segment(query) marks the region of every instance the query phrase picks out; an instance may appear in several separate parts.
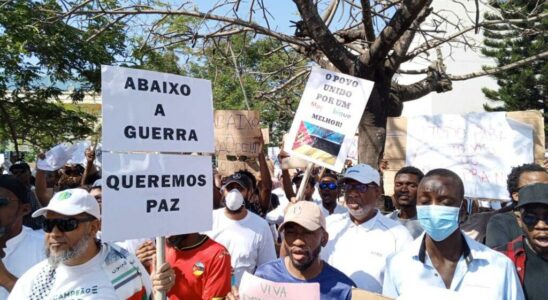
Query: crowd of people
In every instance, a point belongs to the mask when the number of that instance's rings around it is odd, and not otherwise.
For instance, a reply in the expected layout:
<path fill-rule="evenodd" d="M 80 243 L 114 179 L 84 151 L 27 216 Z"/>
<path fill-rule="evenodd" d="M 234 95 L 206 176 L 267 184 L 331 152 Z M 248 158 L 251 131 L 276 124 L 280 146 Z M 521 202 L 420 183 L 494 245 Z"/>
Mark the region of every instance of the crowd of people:
<path fill-rule="evenodd" d="M 365 164 L 350 165 L 340 174 L 324 169 L 315 170 L 312 174 L 282 170 L 272 173 L 263 154 L 258 157 L 260 169 L 257 177 L 249 171 L 242 170 L 226 176 L 214 172 L 213 223 L 210 231 L 175 235 L 166 238 L 166 262 L 157 266 L 155 240 L 139 239 L 109 243 L 101 241 L 102 182 L 100 168 L 94 165 L 94 153 L 88 151 L 86 165 L 66 165 L 56 171 L 35 170 L 34 177 L 29 165 L 23 161 L 14 162 L 0 179 L 0 299 L 149 299 L 155 291 L 165 293 L 169 299 L 240 299 L 239 285 L 245 272 L 274 282 L 295 283 L 319 283 L 321 299 L 351 299 L 355 287 L 393 299 L 528 299 L 535 300 L 548 299 L 548 285 L 543 283 L 548 273 L 548 172 L 545 167 L 531 163 L 514 167 L 508 176 L 507 185 L 509 196 L 507 205 L 497 210 L 479 210 L 476 200 L 467 198 L 462 179 L 451 170 L 440 168 L 424 172 L 412 166 L 403 167 L 394 175 L 394 191 L 383 191 L 382 174 L 378 168 Z M 302 198 L 297 200 L 296 194 L 302 184 L 306 184 Z M 388 206 L 384 200 L 388 194 L 393 194 Z M 283 151 L 278 159 L 288 157 Z"/>

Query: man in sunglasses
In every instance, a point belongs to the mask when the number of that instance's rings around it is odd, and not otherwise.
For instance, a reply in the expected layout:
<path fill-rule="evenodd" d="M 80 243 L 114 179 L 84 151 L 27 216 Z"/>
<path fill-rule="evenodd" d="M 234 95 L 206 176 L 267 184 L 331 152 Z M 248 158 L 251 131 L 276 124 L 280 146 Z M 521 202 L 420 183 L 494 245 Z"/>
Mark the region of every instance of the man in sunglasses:
<path fill-rule="evenodd" d="M 44 215 L 43 229 L 46 233 L 46 239 L 45 246 L 47 259 L 37 264 L 24 274 L 17 282 L 8 299 L 66 299 L 68 294 L 69 298 L 119 299 L 144 299 L 151 295 L 151 282 L 148 274 L 136 257 L 124 250 L 108 243 L 103 243 L 95 238 L 100 226 L 100 210 L 97 201 L 86 191 L 82 189 L 69 189 L 55 194 L 46 207 L 36 211 L 32 217 Z"/>
<path fill-rule="evenodd" d="M 322 176 L 318 185 L 319 189 L 319 193 L 321 198 L 321 204 L 319 206 L 324 216 L 326 217 L 333 214 L 345 214 L 347 211 L 345 207 L 336 203 L 340 195 L 340 187 L 337 183 L 337 175 L 329 172 L 325 172 Z"/>
<path fill-rule="evenodd" d="M 397 222 L 383 216 L 376 208 L 377 199 L 381 196 L 380 181 L 380 176 L 377 170 L 366 164 L 359 164 L 348 169 L 340 182 L 343 186 L 348 214 L 340 214 L 332 215 L 327 218 L 327 228 L 329 236 L 329 241 L 321 255 L 324 260 L 347 275 L 356 283 L 359 288 L 378 293 L 382 292 L 382 283 L 386 257 L 399 250 L 413 239 L 406 228 Z"/>
<path fill-rule="evenodd" d="M 0 299 L 7 299 L 8 295 L 19 277 L 25 273 L 30 268 L 44 259 L 43 246 L 44 238 L 43 234 L 23 225 L 23 216 L 30 212 L 30 206 L 26 187 L 15 177 L 11 175 L 0 175 L 0 256 L 2 259 L 0 263 Z"/>
<path fill-rule="evenodd" d="M 548 292 L 548 286 L 545 281 L 548 276 L 548 183 L 538 183 L 523 187 L 519 192 L 519 204 L 515 207 L 519 210 L 520 220 L 520 224 L 523 231 L 523 234 L 505 246 L 497 249 L 506 254 L 514 263 L 521 281 L 526 298 L 531 300 L 542 299 L 546 299 Z"/>

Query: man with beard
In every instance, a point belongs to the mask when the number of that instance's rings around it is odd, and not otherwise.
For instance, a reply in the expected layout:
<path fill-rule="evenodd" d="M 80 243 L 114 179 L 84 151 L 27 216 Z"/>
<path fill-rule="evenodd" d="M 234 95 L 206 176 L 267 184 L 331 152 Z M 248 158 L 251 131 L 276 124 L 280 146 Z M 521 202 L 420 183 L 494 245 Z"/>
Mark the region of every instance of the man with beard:
<path fill-rule="evenodd" d="M 346 208 L 345 208 L 337 203 L 337 200 L 340 194 L 340 187 L 337 183 L 337 175 L 329 172 L 325 172 L 322 176 L 319 183 L 319 192 L 321 199 L 320 209 L 325 217 L 334 214 L 343 214 L 347 212 Z"/>
<path fill-rule="evenodd" d="M 523 234 L 499 250 L 503 251 L 514 263 L 518 272 L 526 298 L 530 300 L 535 300 L 546 299 L 548 292 L 548 286 L 545 281 L 548 276 L 548 183 L 538 183 L 523 187 L 519 192 L 519 202 L 516 207 L 519 211 L 520 215 L 520 224 L 523 231 Z"/>
<path fill-rule="evenodd" d="M 387 256 L 399 250 L 408 243 L 412 241 L 412 237 L 404 226 L 382 215 L 376 208 L 377 199 L 381 196 L 380 183 L 380 176 L 377 170 L 366 164 L 358 164 L 346 170 L 341 182 L 345 191 L 345 199 L 349 214 L 340 214 L 329 216 L 327 220 L 327 229 L 329 236 L 329 240 L 321 257 L 330 264 L 351 278 L 359 288 L 376 293 L 381 293 L 385 264 L 385 260 Z"/>
<path fill-rule="evenodd" d="M 212 230 L 206 234 L 211 238 L 225 247 L 230 254 L 232 266 L 234 270 L 234 282 L 237 287 L 245 270 L 252 274 L 257 266 L 270 261 L 276 259 L 273 237 L 267 222 L 257 215 L 248 211 L 244 205 L 244 198 L 238 189 L 228 190 L 231 186 L 232 182 L 229 181 L 222 189 L 226 191 L 224 198 L 226 207 L 219 209 L 213 211 L 213 221 Z"/>
<path fill-rule="evenodd" d="M 414 239 L 421 235 L 423 231 L 417 218 L 416 203 L 417 189 L 420 182 L 423 177 L 423 172 L 413 166 L 405 166 L 396 173 L 394 181 L 394 198 L 397 205 L 398 209 L 387 215 L 387 217 L 393 220 L 398 221 L 407 228 Z"/>
<path fill-rule="evenodd" d="M 88 192 L 82 189 L 69 189 L 55 194 L 46 207 L 36 211 L 32 217 L 44 215 L 43 229 L 46 233 L 46 239 L 45 246 L 47 259 L 34 266 L 18 280 L 8 299 L 80 299 L 84 298 L 105 299 L 144 299 L 151 294 L 151 285 L 149 276 L 137 259 L 126 251 L 108 243 L 102 243 L 95 238 L 100 226 L 100 212 L 98 203 Z"/>
<path fill-rule="evenodd" d="M 387 258 L 383 289 L 383 294 L 391 298 L 422 299 L 445 299 L 444 295 L 451 294 L 451 299 L 490 299 L 511 300 L 524 299 L 517 275 L 510 260 L 503 255 L 467 237 L 459 228 L 459 213 L 464 197 L 464 189 L 463 182 L 456 173 L 446 169 L 434 169 L 427 173 L 419 185 L 417 196 L 417 215 L 425 233 L 404 249 Z"/>
<path fill-rule="evenodd" d="M 275 282 L 300 283 L 320 283 L 320 299 L 325 300 L 351 299 L 352 289 L 354 282 L 344 274 L 319 258 L 321 248 L 327 244 L 328 237 L 325 218 L 318 205 L 307 201 L 299 201 L 288 208 L 280 230 L 283 236 L 283 245 L 288 255 L 262 265 L 256 271 L 254 275 Z M 226 299 L 238 299 L 238 294 L 235 289 Z"/>
<path fill-rule="evenodd" d="M 153 272 L 151 277 L 154 289 L 158 291 L 166 292 L 169 299 L 201 299 L 205 300 L 218 299 L 224 299 L 231 287 L 231 268 L 230 255 L 225 248 L 205 235 L 197 233 L 192 233 L 173 236 L 167 238 L 166 253 L 166 262 L 160 267 L 158 271 Z"/>
<path fill-rule="evenodd" d="M 41 232 L 35 231 L 23 225 L 23 216 L 30 212 L 30 207 L 27 190 L 23 184 L 12 175 L 0 175 L 0 256 L 2 259 L 0 263 L 0 299 L 5 300 L 20 276 L 30 268 L 44 259 L 43 247 L 44 237 Z"/>

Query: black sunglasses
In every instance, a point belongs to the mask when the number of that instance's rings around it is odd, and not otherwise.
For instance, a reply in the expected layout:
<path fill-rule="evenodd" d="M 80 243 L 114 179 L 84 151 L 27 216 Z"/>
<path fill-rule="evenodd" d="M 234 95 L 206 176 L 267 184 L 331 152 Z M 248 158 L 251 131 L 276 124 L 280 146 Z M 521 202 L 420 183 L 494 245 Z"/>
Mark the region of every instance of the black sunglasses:
<path fill-rule="evenodd" d="M 251 159 L 251 157 L 246 156 L 242 156 L 226 155 L 226 159 L 229 161 L 239 161 L 243 162 L 247 161 Z"/>
<path fill-rule="evenodd" d="M 369 184 L 364 184 L 360 183 L 354 184 L 345 183 L 344 185 L 344 189 L 346 193 L 347 192 L 354 189 L 359 191 L 360 192 L 364 193 L 368 191 L 370 186 Z"/>
<path fill-rule="evenodd" d="M 61 232 L 68 232 L 72 231 L 76 229 L 80 223 L 87 222 L 95 220 L 96 219 L 92 217 L 87 217 L 89 218 L 84 218 L 80 219 L 72 218 L 49 219 L 44 219 L 42 225 L 43 230 L 48 233 L 51 233 L 56 226 Z"/>
<path fill-rule="evenodd" d="M 337 184 L 333 182 L 328 182 L 330 183 L 321 183 L 319 184 L 319 188 L 323 190 L 329 189 L 330 190 L 336 190 L 337 188 Z"/>
<path fill-rule="evenodd" d="M 543 217 L 545 218 L 540 218 L 537 216 L 533 214 L 522 213 L 522 217 L 521 218 L 524 224 L 528 226 L 528 227 L 532 227 L 536 225 L 540 220 L 543 220 L 545 224 L 548 224 L 548 216 Z"/>

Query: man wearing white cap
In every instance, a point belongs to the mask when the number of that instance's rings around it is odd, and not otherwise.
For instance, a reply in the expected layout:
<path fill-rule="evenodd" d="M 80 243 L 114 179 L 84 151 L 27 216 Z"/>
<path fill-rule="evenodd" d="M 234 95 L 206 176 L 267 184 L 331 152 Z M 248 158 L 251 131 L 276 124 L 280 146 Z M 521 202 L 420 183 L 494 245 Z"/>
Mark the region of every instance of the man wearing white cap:
<path fill-rule="evenodd" d="M 327 219 L 327 229 L 330 238 L 322 254 L 322 258 L 351 278 L 359 288 L 381 294 L 386 257 L 399 250 L 413 239 L 406 228 L 397 222 L 382 215 L 375 207 L 376 201 L 381 196 L 380 183 L 380 176 L 377 170 L 366 164 L 359 164 L 348 169 L 341 180 L 345 194 L 345 200 L 348 210 L 348 214 L 331 215 Z"/>
<path fill-rule="evenodd" d="M 321 248 L 325 246 L 328 240 L 325 217 L 317 204 L 307 201 L 300 201 L 288 207 L 283 223 L 280 227 L 280 231 L 283 235 L 283 245 L 288 255 L 262 265 L 255 271 L 255 276 L 276 282 L 299 283 L 319 283 L 321 300 L 338 300 L 351 299 L 352 289 L 355 284 L 350 278 L 324 261 L 320 259 Z M 226 298 L 230 300 L 237 299 L 238 294 L 236 290 Z"/>
<path fill-rule="evenodd" d="M 106 243 L 102 243 L 94 238 L 100 226 L 100 212 L 98 203 L 88 192 L 82 189 L 68 189 L 54 195 L 47 207 L 42 208 L 33 213 L 33 217 L 44 216 L 43 228 L 46 233 L 46 239 L 45 246 L 47 259 L 36 265 L 24 274 L 17 282 L 8 299 L 145 299 L 151 294 L 151 285 L 149 276 L 137 259 L 126 251 Z"/>

